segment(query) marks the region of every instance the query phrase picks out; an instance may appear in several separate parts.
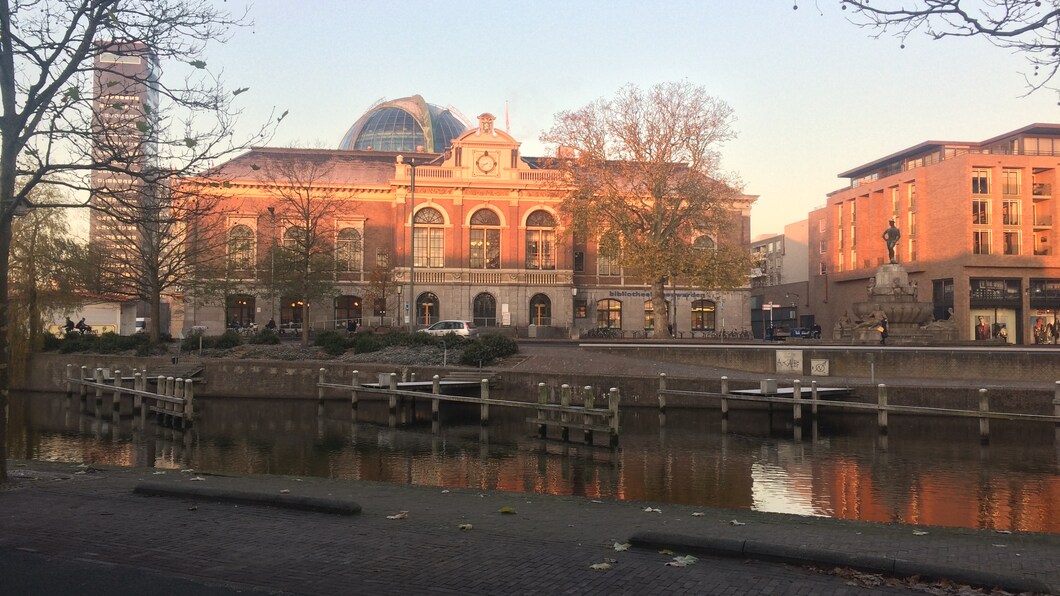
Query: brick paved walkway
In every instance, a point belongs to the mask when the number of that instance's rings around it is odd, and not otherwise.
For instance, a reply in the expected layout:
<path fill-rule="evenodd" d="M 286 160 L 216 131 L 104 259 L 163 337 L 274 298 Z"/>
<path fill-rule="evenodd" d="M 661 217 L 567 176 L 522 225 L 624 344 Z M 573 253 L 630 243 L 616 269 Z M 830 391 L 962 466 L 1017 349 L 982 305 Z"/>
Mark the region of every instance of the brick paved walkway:
<path fill-rule="evenodd" d="M 845 579 L 778 563 L 707 557 L 684 569 L 664 565 L 671 557 L 646 548 L 617 552 L 612 546 L 639 532 L 657 532 L 690 537 L 743 540 L 903 559 L 940 567 L 976 570 L 1060 586 L 1060 536 L 862 523 L 764 513 L 659 505 L 660 513 L 643 511 L 647 504 L 470 490 L 452 490 L 391 484 L 274 477 L 239 478 L 176 473 L 156 474 L 151 470 L 103 470 L 80 474 L 70 465 L 12 461 L 11 472 L 19 478 L 12 489 L 0 491 L 0 594 L 24 594 L 26 585 L 52 592 L 86 594 L 143 593 L 137 586 L 158 584 L 152 593 L 211 594 L 250 590 L 304 594 L 879 594 L 912 593 L 902 585 L 882 585 L 870 591 Z M 133 487 L 145 481 L 312 497 L 354 500 L 364 508 L 360 515 L 345 516 L 133 494 Z M 33 572 L 48 568 L 50 585 L 33 579 Z M 589 565 L 614 560 L 611 571 L 593 571 Z M 408 519 L 386 519 L 405 510 Z M 500 514 L 501 507 L 512 507 L 516 514 Z"/>

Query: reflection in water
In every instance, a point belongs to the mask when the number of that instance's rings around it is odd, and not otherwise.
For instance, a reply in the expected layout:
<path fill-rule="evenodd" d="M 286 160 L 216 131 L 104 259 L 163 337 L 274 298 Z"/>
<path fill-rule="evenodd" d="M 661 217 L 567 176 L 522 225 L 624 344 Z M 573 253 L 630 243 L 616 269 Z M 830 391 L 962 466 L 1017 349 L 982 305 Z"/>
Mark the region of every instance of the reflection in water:
<path fill-rule="evenodd" d="M 801 441 L 796 441 L 790 414 L 738 410 L 730 412 L 724 431 L 719 412 L 708 410 L 670 411 L 664 421 L 652 409 L 624 411 L 620 450 L 536 439 L 525 412 L 493 408 L 489 428 L 479 427 L 476 407 L 445 404 L 433 434 L 429 400 L 397 413 L 398 428 L 389 428 L 386 403 L 361 401 L 354 424 L 349 403 L 276 400 L 202 399 L 203 413 L 190 431 L 171 430 L 125 417 L 115 422 L 111 411 L 61 395 L 13 395 L 9 435 L 11 456 L 18 458 L 240 473 L 282 474 L 639 500 L 814 515 L 860 520 L 1032 531 L 1060 532 L 1060 477 L 1057 438 L 1052 424 L 992 422 L 990 446 L 979 445 L 977 420 L 892 417 L 889 436 L 878 436 L 874 415 L 831 415 L 804 421 Z"/>

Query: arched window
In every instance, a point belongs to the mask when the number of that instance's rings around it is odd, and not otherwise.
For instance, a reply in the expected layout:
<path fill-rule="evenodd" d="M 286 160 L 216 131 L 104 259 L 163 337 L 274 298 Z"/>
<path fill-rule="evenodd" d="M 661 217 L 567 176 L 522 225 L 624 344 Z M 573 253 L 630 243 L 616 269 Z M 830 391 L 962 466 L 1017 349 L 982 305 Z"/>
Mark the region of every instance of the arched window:
<path fill-rule="evenodd" d="M 709 235 L 703 235 L 696 238 L 693 244 L 693 248 L 703 250 L 712 250 L 716 248 L 716 243 Z"/>
<path fill-rule="evenodd" d="M 416 301 L 417 325 L 428 326 L 438 321 L 439 317 L 440 303 L 438 298 L 434 293 L 428 292 L 421 293 Z"/>
<path fill-rule="evenodd" d="M 441 213 L 433 208 L 427 207 L 418 211 L 415 215 L 415 241 L 414 263 L 416 267 L 444 268 L 444 219 Z"/>
<path fill-rule="evenodd" d="M 650 299 L 645 301 L 644 306 L 644 328 L 647 332 L 655 329 L 655 319 L 653 301 Z M 667 306 L 671 305 L 668 299 L 666 302 Z"/>
<path fill-rule="evenodd" d="M 343 228 L 338 233 L 336 239 L 336 270 L 342 272 L 351 272 L 360 271 L 362 267 L 362 238 L 360 232 L 354 228 Z"/>
<path fill-rule="evenodd" d="M 360 324 L 362 315 L 362 300 L 360 296 L 348 295 L 342 295 L 335 298 L 334 305 L 334 319 L 336 328 L 345 328 L 347 321 L 352 320 Z"/>
<path fill-rule="evenodd" d="M 487 209 L 480 209 L 473 214 L 470 221 L 471 227 L 469 237 L 469 267 L 473 269 L 498 269 L 500 265 L 500 219 L 496 213 Z"/>
<path fill-rule="evenodd" d="M 245 225 L 236 225 L 229 230 L 227 246 L 228 250 L 228 266 L 230 272 L 241 271 L 253 271 L 255 261 L 255 239 L 254 234 L 250 227 Z"/>
<path fill-rule="evenodd" d="M 225 301 L 226 307 L 225 312 L 226 326 L 231 328 L 248 326 L 254 322 L 254 316 L 256 304 L 253 296 L 242 294 L 228 295 Z"/>
<path fill-rule="evenodd" d="M 716 330 L 716 305 L 714 301 L 700 299 L 692 302 L 691 319 L 691 326 L 692 330 L 712 331 Z"/>
<path fill-rule="evenodd" d="M 555 243 L 555 231 L 556 223 L 554 218 L 549 212 L 538 210 L 530 214 L 526 221 L 526 269 L 554 270 L 556 267 L 554 247 Z"/>
<path fill-rule="evenodd" d="M 529 303 L 530 311 L 530 323 L 534 325 L 547 326 L 551 326 L 551 301 L 547 295 L 541 294 L 536 294 L 531 299 Z"/>
<path fill-rule="evenodd" d="M 597 327 L 601 328 L 622 329 L 622 302 L 612 299 L 604 299 L 597 302 Z"/>
<path fill-rule="evenodd" d="M 304 312 L 304 303 L 300 298 L 288 296 L 282 299 L 280 312 L 281 320 L 280 319 L 281 330 L 286 329 L 291 329 L 296 330 L 300 329 L 303 322 Z"/>
<path fill-rule="evenodd" d="M 481 327 L 491 327 L 497 325 L 496 312 L 496 300 L 494 296 L 488 293 L 480 293 L 474 298 L 473 305 L 473 320 L 475 324 Z"/>
<path fill-rule="evenodd" d="M 283 244 L 284 248 L 290 251 L 303 251 L 308 245 L 308 238 L 305 229 L 300 226 L 292 226 L 283 231 Z"/>

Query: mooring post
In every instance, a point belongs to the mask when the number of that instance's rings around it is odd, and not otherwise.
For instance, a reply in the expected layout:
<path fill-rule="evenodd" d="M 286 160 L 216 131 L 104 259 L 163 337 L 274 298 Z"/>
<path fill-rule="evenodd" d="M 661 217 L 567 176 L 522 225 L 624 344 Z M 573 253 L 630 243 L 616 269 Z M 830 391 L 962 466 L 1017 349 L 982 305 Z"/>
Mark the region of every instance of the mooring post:
<path fill-rule="evenodd" d="M 667 377 L 666 373 L 660 373 L 659 378 L 658 400 L 659 402 L 659 412 L 662 416 L 666 414 L 666 377 Z"/>
<path fill-rule="evenodd" d="M 351 382 L 352 386 L 351 393 L 351 409 L 355 411 L 358 407 L 358 389 L 361 385 L 360 378 L 360 373 L 357 369 L 352 372 L 352 378 Z"/>
<path fill-rule="evenodd" d="M 561 438 L 564 442 L 569 441 L 569 423 L 570 419 L 568 411 L 571 400 L 571 387 L 567 384 L 562 384 L 560 397 L 561 413 L 560 417 L 561 421 Z"/>
<path fill-rule="evenodd" d="M 729 380 L 727 376 L 722 376 L 720 380 L 721 382 L 721 392 L 722 396 L 720 401 L 721 415 L 723 420 L 727 420 L 729 408 L 727 397 L 729 393 Z"/>
<path fill-rule="evenodd" d="M 989 431 L 990 421 L 988 417 L 981 415 L 979 419 L 980 440 L 981 444 L 985 444 L 989 443 Z M 979 396 L 979 413 L 984 414 L 989 412 L 989 406 L 987 389 L 982 388 L 978 390 Z"/>
<path fill-rule="evenodd" d="M 802 420 L 802 394 L 801 381 L 796 378 L 793 382 L 793 418 L 796 425 L 800 424 Z"/>
<path fill-rule="evenodd" d="M 480 408 L 480 419 L 481 426 L 488 426 L 489 422 L 489 408 L 490 392 L 488 379 L 482 379 L 480 382 L 480 395 L 482 402 Z"/>
<path fill-rule="evenodd" d="M 538 431 L 538 436 L 543 439 L 547 437 L 547 426 L 546 422 L 547 418 L 545 406 L 548 404 L 548 389 L 545 383 L 538 383 L 538 403 L 539 407 L 537 409 Z"/>
<path fill-rule="evenodd" d="M 431 403 L 432 422 L 440 421 L 440 399 L 436 398 L 432 398 Z M 432 394 L 436 396 L 441 394 L 440 385 L 441 376 L 436 374 L 432 378 Z M 433 430 L 440 430 L 437 425 L 432 425 Z"/>
<path fill-rule="evenodd" d="M 190 425 L 194 420 L 194 400 L 193 379 L 184 379 L 184 397 L 185 401 L 184 406 L 184 415 L 185 425 Z"/>
<path fill-rule="evenodd" d="M 323 406 L 324 400 L 324 389 L 323 385 L 326 381 L 326 368 L 321 367 L 318 372 L 319 372 L 318 381 L 318 406 Z"/>
<path fill-rule="evenodd" d="M 878 425 L 880 434 L 887 434 L 888 430 L 888 412 L 887 408 L 888 404 L 886 384 L 878 384 Z"/>
<path fill-rule="evenodd" d="M 811 414 L 813 418 L 816 418 L 818 414 L 818 386 L 817 381 L 813 380 L 811 383 Z"/>
<path fill-rule="evenodd" d="M 80 380 L 83 381 L 79 383 L 80 387 L 80 396 L 83 402 L 87 397 L 87 387 L 83 382 L 89 378 L 88 371 L 88 367 L 82 364 L 81 369 L 81 375 Z"/>
<path fill-rule="evenodd" d="M 134 374 L 133 386 L 135 391 L 143 391 L 145 386 L 144 380 L 142 375 L 139 371 Z M 140 411 L 142 407 L 142 396 L 138 393 L 133 393 L 133 408 L 134 412 Z"/>
<path fill-rule="evenodd" d="M 595 399 L 592 386 L 584 386 L 583 391 L 583 406 L 586 412 L 583 418 L 585 426 L 583 437 L 585 444 L 589 445 L 593 445 L 593 431 L 591 427 L 594 425 L 594 417 L 589 413 L 594 410 L 595 404 Z"/>
<path fill-rule="evenodd" d="M 619 440 L 619 389 L 615 387 L 611 387 L 608 396 L 609 424 L 610 432 L 609 443 L 611 447 L 617 447 Z"/>
<path fill-rule="evenodd" d="M 155 394 L 156 396 L 165 395 L 166 377 L 160 374 L 157 378 Z M 156 411 L 159 417 L 163 416 L 166 403 L 156 398 L 154 401 Z"/>
<path fill-rule="evenodd" d="M 122 393 L 122 378 L 120 370 L 114 370 L 114 386 L 112 407 L 114 412 L 120 412 L 121 399 Z"/>
<path fill-rule="evenodd" d="M 1055 384 L 1053 404 L 1054 408 L 1054 417 L 1060 419 L 1060 381 L 1056 381 Z M 1057 420 L 1056 423 L 1058 428 L 1060 428 L 1060 420 Z"/>
<path fill-rule="evenodd" d="M 73 364 L 66 364 L 66 393 L 67 397 L 72 396 L 72 384 L 73 372 L 74 368 Z"/>
<path fill-rule="evenodd" d="M 397 411 L 397 404 L 398 398 L 396 393 L 398 385 L 398 377 L 397 373 L 390 373 L 389 378 L 389 390 L 390 390 L 388 402 L 389 412 L 390 415 L 396 417 Z"/>
<path fill-rule="evenodd" d="M 94 380 L 96 384 L 97 384 L 95 388 L 95 395 L 96 403 L 98 404 L 102 402 L 102 398 L 103 392 L 102 385 L 104 380 L 103 377 L 103 369 L 98 367 L 95 369 Z"/>

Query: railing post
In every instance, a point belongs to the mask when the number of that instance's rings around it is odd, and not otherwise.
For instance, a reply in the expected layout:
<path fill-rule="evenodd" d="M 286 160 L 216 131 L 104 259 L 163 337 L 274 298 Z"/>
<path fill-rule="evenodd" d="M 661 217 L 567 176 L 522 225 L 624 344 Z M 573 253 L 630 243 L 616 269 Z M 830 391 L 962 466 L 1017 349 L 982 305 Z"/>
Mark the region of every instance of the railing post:
<path fill-rule="evenodd" d="M 97 384 L 95 388 L 95 397 L 97 403 L 101 403 L 102 399 L 103 391 L 102 387 L 103 379 L 103 372 L 102 368 L 97 367 L 95 370 L 94 379 L 95 383 Z"/>
<path fill-rule="evenodd" d="M 989 430 L 990 422 L 989 418 L 981 415 L 979 419 L 980 441 L 984 445 L 989 443 Z M 979 412 L 982 414 L 989 412 L 988 391 L 984 388 L 978 389 L 979 399 Z"/>
<path fill-rule="evenodd" d="M 612 387 L 609 391 L 608 398 L 609 420 L 610 436 L 609 441 L 610 447 L 617 447 L 619 440 L 619 401 L 620 397 L 618 388 Z"/>
<path fill-rule="evenodd" d="M 113 403 L 112 402 L 113 411 L 120 413 L 121 407 L 122 385 L 121 370 L 114 370 L 114 380 Z"/>
<path fill-rule="evenodd" d="M 802 394 L 801 381 L 797 379 L 793 381 L 793 415 L 794 423 L 797 425 L 801 424 L 802 418 Z"/>
<path fill-rule="evenodd" d="M 488 379 L 482 379 L 480 382 L 480 395 L 482 402 L 480 408 L 480 422 L 481 426 L 488 426 L 489 422 L 489 408 L 490 392 Z"/>
<path fill-rule="evenodd" d="M 561 387 L 561 391 L 560 404 L 562 409 L 560 417 L 561 421 L 561 439 L 565 442 L 569 440 L 569 427 L 568 425 L 570 418 L 567 410 L 569 409 L 571 400 L 571 387 L 567 384 L 563 384 Z"/>
<path fill-rule="evenodd" d="M 543 439 L 547 437 L 547 426 L 546 422 L 547 418 L 546 410 L 543 406 L 547 405 L 548 401 L 548 389 L 545 383 L 538 383 L 538 404 L 539 406 L 537 410 L 538 430 L 538 436 Z"/>
<path fill-rule="evenodd" d="M 727 376 L 721 376 L 721 391 L 722 397 L 720 402 L 722 420 L 727 420 L 729 408 L 727 396 L 729 393 L 729 380 Z"/>
<path fill-rule="evenodd" d="M 87 396 L 87 387 L 83 381 L 89 378 L 88 371 L 88 367 L 82 364 L 81 369 L 81 375 L 80 380 L 82 381 L 80 384 L 80 396 L 83 402 Z"/>
<path fill-rule="evenodd" d="M 66 393 L 67 397 L 72 396 L 72 384 L 73 372 L 74 368 L 73 364 L 66 364 Z"/>
<path fill-rule="evenodd" d="M 389 388 L 390 392 L 388 402 L 388 407 L 389 415 L 396 417 L 397 411 L 397 395 L 396 393 L 398 385 L 398 378 L 397 373 L 390 373 L 389 380 Z"/>
<path fill-rule="evenodd" d="M 583 407 L 586 412 L 583 418 L 585 426 L 583 437 L 585 444 L 589 445 L 593 445 L 593 431 L 591 427 L 594 425 L 594 417 L 589 413 L 594 410 L 595 404 L 595 398 L 592 386 L 585 386 L 583 389 Z"/>
<path fill-rule="evenodd" d="M 888 403 L 886 384 L 878 384 L 878 425 L 880 434 L 887 434 L 888 430 L 888 411 L 887 409 Z"/>
<path fill-rule="evenodd" d="M 157 396 L 165 394 L 166 378 L 164 375 L 159 375 L 157 378 L 156 390 L 153 394 Z M 159 417 L 164 416 L 164 413 L 166 402 L 159 402 L 161 401 L 155 397 L 154 402 L 157 413 Z"/>
<path fill-rule="evenodd" d="M 135 372 L 133 384 L 135 390 L 140 391 L 144 391 L 145 385 L 143 375 L 139 372 Z M 133 408 L 134 412 L 139 412 L 142 408 L 143 397 L 138 393 L 133 395 Z"/>
<path fill-rule="evenodd" d="M 194 422 L 194 400 L 193 379 L 188 378 L 184 382 L 184 397 L 185 401 L 184 406 L 184 417 L 185 425 L 189 425 Z"/>
<path fill-rule="evenodd" d="M 666 383 L 667 377 L 666 373 L 660 373 L 659 378 L 658 398 L 659 404 L 659 414 L 666 415 Z"/>
<path fill-rule="evenodd" d="M 318 406 L 323 406 L 325 389 L 322 385 L 326 382 L 326 368 L 320 367 L 318 373 Z"/>
<path fill-rule="evenodd" d="M 813 418 L 816 418 L 818 414 L 818 385 L 816 379 L 811 382 L 811 413 Z"/>

